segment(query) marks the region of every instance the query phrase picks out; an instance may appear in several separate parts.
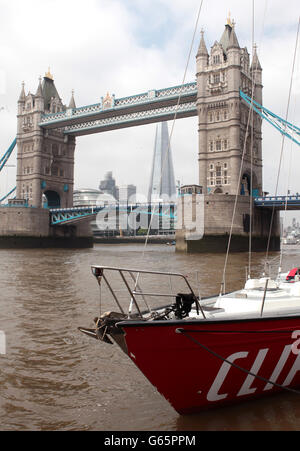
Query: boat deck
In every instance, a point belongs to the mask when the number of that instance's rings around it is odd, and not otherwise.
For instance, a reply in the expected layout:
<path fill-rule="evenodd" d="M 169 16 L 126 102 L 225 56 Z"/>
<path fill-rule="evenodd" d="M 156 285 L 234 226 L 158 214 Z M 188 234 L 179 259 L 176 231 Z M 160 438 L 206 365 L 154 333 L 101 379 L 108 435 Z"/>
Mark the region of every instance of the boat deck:
<path fill-rule="evenodd" d="M 244 289 L 220 296 L 215 296 L 205 300 L 202 304 L 203 311 L 206 318 L 202 315 L 197 314 L 196 309 L 192 309 L 187 319 L 198 319 L 209 320 L 242 318 L 244 317 L 251 318 L 300 315 L 300 282 L 289 283 L 289 282 L 276 282 L 268 280 L 269 287 L 265 291 L 266 278 L 257 280 L 252 279 L 247 282 Z"/>

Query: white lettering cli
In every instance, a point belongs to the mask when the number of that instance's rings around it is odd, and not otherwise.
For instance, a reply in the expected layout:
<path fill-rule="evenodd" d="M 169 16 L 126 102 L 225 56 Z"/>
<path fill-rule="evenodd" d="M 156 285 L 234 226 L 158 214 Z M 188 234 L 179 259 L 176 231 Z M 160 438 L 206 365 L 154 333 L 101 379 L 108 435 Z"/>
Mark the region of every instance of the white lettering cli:
<path fill-rule="evenodd" d="M 207 400 L 213 402 L 222 400 L 227 398 L 230 394 L 226 393 L 222 393 L 222 386 L 231 369 L 233 363 L 240 359 L 246 359 L 250 353 L 246 351 L 244 352 L 239 352 L 229 355 L 220 367 L 220 369 L 207 394 Z M 269 349 L 265 348 L 258 351 L 258 353 L 250 370 L 236 396 L 242 396 L 252 394 L 257 391 L 257 387 L 252 386 L 256 378 L 254 375 L 259 373 L 259 371 L 263 364 Z M 263 391 L 272 389 L 275 386 L 271 383 L 277 383 L 277 381 L 289 356 L 294 352 L 293 345 L 286 345 L 278 361 L 268 382 L 263 389 Z M 300 371 L 300 353 L 299 351 L 290 371 L 281 385 L 286 386 L 290 385 L 298 371 Z M 235 364 L 243 367 L 243 364 Z"/>
<path fill-rule="evenodd" d="M 0 355 L 5 355 L 6 353 L 6 336 L 4 332 L 0 330 Z"/>

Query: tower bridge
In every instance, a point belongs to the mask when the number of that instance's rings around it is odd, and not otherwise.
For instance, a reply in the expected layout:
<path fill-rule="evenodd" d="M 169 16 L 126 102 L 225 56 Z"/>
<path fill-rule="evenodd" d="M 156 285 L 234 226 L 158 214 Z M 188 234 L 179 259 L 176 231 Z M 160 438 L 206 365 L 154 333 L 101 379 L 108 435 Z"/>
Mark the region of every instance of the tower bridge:
<path fill-rule="evenodd" d="M 74 245 L 91 243 L 86 222 L 95 212 L 85 215 L 85 220 L 69 216 L 70 228 L 66 225 L 69 219 L 65 216 L 63 228 L 53 220 L 53 209 L 60 209 L 60 215 L 73 209 L 74 157 L 77 137 L 84 135 L 179 118 L 198 116 L 198 151 L 199 183 L 203 190 L 203 213 L 201 219 L 204 231 L 201 237 L 186 224 L 176 234 L 176 250 L 188 252 L 219 252 L 226 249 L 233 211 L 236 213 L 232 231 L 232 249 L 241 251 L 248 248 L 250 204 L 253 204 L 252 250 L 263 250 L 268 239 L 271 217 L 269 205 L 263 198 L 262 161 L 262 119 L 270 120 L 269 112 L 262 110 L 262 69 L 255 47 L 251 58 L 247 48 L 240 46 L 233 23 L 228 19 L 220 39 L 215 41 L 208 53 L 203 31 L 196 57 L 196 81 L 178 86 L 164 88 L 122 98 L 117 98 L 108 94 L 93 105 L 77 107 L 73 93 L 68 107 L 62 101 L 49 70 L 40 81 L 35 94 L 27 93 L 23 84 L 18 104 L 17 137 L 10 150 L 17 144 L 16 207 L 0 208 L 0 246 L 19 238 L 40 244 L 43 237 L 45 244 Z M 278 249 L 280 242 L 278 216 L 274 215 L 270 249 Z M 197 206 L 197 196 L 190 195 L 189 208 L 194 212 Z M 184 195 L 178 202 L 177 213 L 184 217 Z M 50 223 L 48 209 L 43 208 L 43 197 L 47 197 L 47 206 L 52 210 Z M 254 109 L 249 98 L 253 90 Z M 247 121 L 251 110 L 253 115 L 253 121 Z M 21 208 L 18 203 L 23 203 L 28 208 Z M 239 194 L 235 210 L 236 193 Z"/>
<path fill-rule="evenodd" d="M 197 115 L 197 82 L 176 86 L 158 90 L 152 90 L 145 93 L 118 99 L 108 94 L 101 102 L 96 104 L 77 108 L 68 108 L 64 111 L 54 113 L 42 114 L 39 126 L 46 130 L 51 129 L 64 128 L 63 133 L 67 135 L 79 136 L 111 130 L 157 122 L 172 120 L 176 113 L 176 118 L 182 118 Z"/>

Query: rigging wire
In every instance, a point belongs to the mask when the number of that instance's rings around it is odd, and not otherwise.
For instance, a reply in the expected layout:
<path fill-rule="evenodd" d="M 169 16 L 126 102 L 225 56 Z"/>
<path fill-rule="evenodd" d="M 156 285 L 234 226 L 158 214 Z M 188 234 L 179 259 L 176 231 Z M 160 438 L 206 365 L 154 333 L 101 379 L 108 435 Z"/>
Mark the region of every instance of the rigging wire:
<path fill-rule="evenodd" d="M 251 116 L 251 135 L 250 158 L 250 194 L 249 192 L 250 198 L 250 212 L 249 237 L 249 241 L 248 264 L 248 278 L 251 278 L 251 268 L 252 246 L 252 232 L 253 204 L 252 200 L 253 182 L 253 146 L 254 142 L 253 127 L 254 125 L 253 108 L 250 108 L 249 113 Z M 254 53 L 254 42 L 255 26 L 254 22 L 255 12 L 255 4 L 254 0 L 252 2 L 252 56 Z M 252 88 L 251 86 L 252 99 L 254 95 L 255 83 L 253 73 L 252 75 Z M 257 62 L 256 64 L 256 70 L 257 68 Z"/>
<path fill-rule="evenodd" d="M 286 193 L 287 193 L 285 203 L 283 217 L 283 225 L 286 221 L 287 213 L 287 208 L 289 189 L 289 183 L 291 179 L 292 160 L 293 148 L 293 142 L 291 142 L 290 149 L 289 163 L 288 172 L 287 182 Z M 283 248 L 281 245 L 280 250 L 280 254 L 278 268 L 278 272 L 277 276 L 279 277 L 281 273 L 282 269 L 283 252 Z M 295 108 L 296 110 L 296 106 L 295 104 Z"/>
<path fill-rule="evenodd" d="M 284 216 L 283 223 L 285 223 L 287 215 L 287 206 L 288 198 L 287 198 L 289 191 L 289 182 L 291 178 L 292 158 L 293 143 L 291 143 L 290 152 L 289 164 L 288 177 L 288 181 L 286 190 L 287 194 L 286 199 L 284 212 Z M 282 269 L 283 252 L 283 248 L 281 245 L 280 252 L 279 262 L 278 269 L 278 278 L 281 273 Z M 298 71 L 297 71 L 299 74 L 300 62 L 300 54 L 299 52 L 298 59 Z M 295 101 L 293 117 L 295 117 L 296 109 L 296 103 Z"/>
<path fill-rule="evenodd" d="M 190 47 L 187 60 L 181 85 L 182 87 L 185 83 L 186 77 L 190 61 L 196 35 L 198 28 L 199 21 L 201 13 L 204 0 L 201 0 L 198 10 L 194 30 Z M 180 105 L 181 97 L 182 93 L 180 91 L 177 103 L 172 124 L 170 135 L 168 142 L 168 148 L 164 159 L 162 165 L 159 183 L 159 193 L 161 189 L 162 178 L 165 165 L 170 151 L 171 143 L 173 135 L 175 123 L 177 118 L 178 110 Z M 151 215 L 144 246 L 142 256 L 142 261 L 145 256 L 145 252 L 148 244 L 152 223 L 155 212 L 155 204 Z M 140 274 L 138 273 L 135 284 L 135 289 L 138 282 L 139 276 Z"/>
<path fill-rule="evenodd" d="M 237 185 L 234 204 L 231 223 L 230 230 L 225 259 L 222 278 L 220 289 L 220 296 L 226 292 L 226 272 L 228 261 L 233 232 L 234 221 L 236 213 L 238 197 L 240 191 L 240 187 L 242 179 L 242 174 L 245 157 L 246 153 L 247 145 L 247 140 L 250 126 L 251 118 L 253 119 L 253 109 L 254 91 L 255 87 L 254 76 L 252 72 L 251 102 L 248 117 L 245 135 L 242 154 L 240 167 Z M 253 0 L 252 9 L 252 45 L 254 50 L 254 0 Z M 252 242 L 250 237 L 252 234 L 252 226 L 249 232 L 249 255 L 251 250 Z M 250 191 L 250 208 L 251 208 L 252 198 L 252 194 Z M 250 272 L 251 257 L 249 256 L 249 274 Z M 251 209 L 250 222 L 252 222 L 252 211 Z M 252 167 L 252 157 L 251 159 L 251 169 Z M 253 141 L 250 146 L 253 147 Z M 252 131 L 253 129 L 253 121 L 252 123 Z M 251 185 L 252 175 L 251 177 L 250 183 Z M 252 148 L 251 153 L 252 155 Z"/>
<path fill-rule="evenodd" d="M 290 104 L 293 85 L 294 73 L 295 69 L 296 57 L 297 53 L 299 36 L 300 22 L 300 17 L 299 15 L 298 23 L 295 48 L 294 53 L 292 66 L 292 70 L 290 82 L 288 99 L 285 122 L 287 123 L 289 114 Z M 285 134 L 283 134 L 282 139 L 280 157 L 276 183 L 275 196 L 277 196 L 278 189 L 279 183 L 279 178 L 282 164 L 283 152 L 285 140 Z M 265 259 L 265 264 L 267 264 L 270 244 L 272 228 L 273 228 L 274 217 L 275 209 L 275 205 L 273 205 L 270 223 L 268 239 L 266 254 Z M 286 131 L 287 124 L 284 126 Z"/>
<path fill-rule="evenodd" d="M 251 161 L 250 166 L 250 212 L 249 242 L 248 263 L 248 278 L 251 278 L 252 252 L 252 244 L 253 222 L 253 204 L 252 200 L 253 192 L 253 160 L 254 138 L 254 117 L 253 100 L 252 103 L 252 108 L 250 108 L 251 116 L 251 152 L 250 157 Z M 253 0 L 252 5 L 252 55 L 254 54 L 255 42 L 255 1 Z M 261 33 L 259 41 L 259 48 L 260 50 L 264 31 L 266 18 L 268 6 L 268 0 L 265 0 L 265 4 L 262 24 Z M 255 81 L 253 76 L 252 78 L 252 95 L 255 91 Z M 254 70 L 256 71 L 258 66 L 258 59 Z M 254 96 L 253 94 L 252 100 Z"/>
<path fill-rule="evenodd" d="M 170 136 L 168 142 L 168 148 L 163 162 L 160 176 L 159 187 L 159 193 L 161 188 L 162 180 L 163 173 L 167 158 L 170 151 L 171 143 L 173 135 L 176 120 L 181 99 L 181 93 L 180 91 L 175 111 L 174 118 L 172 124 Z M 195 25 L 191 43 L 186 64 L 183 79 L 181 85 L 182 87 L 185 83 L 188 68 L 190 61 L 192 51 L 197 31 L 203 3 L 204 0 L 201 0 L 197 15 L 196 23 Z M 154 215 L 152 215 L 150 221 L 149 227 L 148 227 L 146 239 L 143 254 L 144 257 L 145 250 L 147 246 L 153 218 Z M 155 206 L 153 210 L 155 212 Z"/>

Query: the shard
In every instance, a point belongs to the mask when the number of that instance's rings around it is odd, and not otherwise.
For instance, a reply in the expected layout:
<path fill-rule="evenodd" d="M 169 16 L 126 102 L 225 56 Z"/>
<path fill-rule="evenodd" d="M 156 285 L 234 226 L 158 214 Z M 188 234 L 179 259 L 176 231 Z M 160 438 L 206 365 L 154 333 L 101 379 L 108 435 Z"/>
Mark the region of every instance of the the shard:
<path fill-rule="evenodd" d="M 148 195 L 148 202 L 169 201 L 175 201 L 176 197 L 176 190 L 174 170 L 167 122 L 162 122 L 157 125 L 154 150 L 153 160 Z"/>

